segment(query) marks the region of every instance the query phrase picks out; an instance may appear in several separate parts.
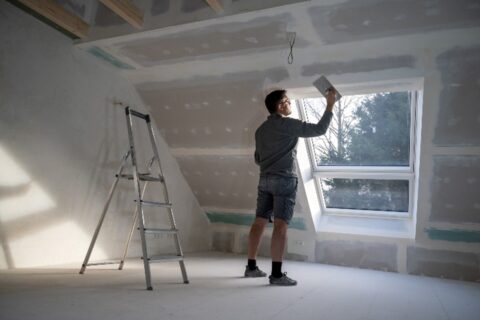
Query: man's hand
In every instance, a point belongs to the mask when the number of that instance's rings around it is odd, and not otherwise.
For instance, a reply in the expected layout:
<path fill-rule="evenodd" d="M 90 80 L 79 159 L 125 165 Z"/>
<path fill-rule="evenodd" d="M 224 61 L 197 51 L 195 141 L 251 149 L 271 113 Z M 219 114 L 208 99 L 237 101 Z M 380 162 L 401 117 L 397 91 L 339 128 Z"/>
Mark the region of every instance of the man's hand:
<path fill-rule="evenodd" d="M 335 105 L 336 91 L 332 88 L 327 90 L 327 98 L 326 96 L 327 104 L 327 111 L 330 111 L 330 113 L 333 109 L 334 103 Z"/>

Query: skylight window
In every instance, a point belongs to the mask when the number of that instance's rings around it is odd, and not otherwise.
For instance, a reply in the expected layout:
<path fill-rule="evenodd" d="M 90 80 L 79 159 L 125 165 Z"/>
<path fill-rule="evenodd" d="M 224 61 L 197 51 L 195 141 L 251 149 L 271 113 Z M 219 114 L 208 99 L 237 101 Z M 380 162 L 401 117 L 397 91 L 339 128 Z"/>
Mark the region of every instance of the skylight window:
<path fill-rule="evenodd" d="M 381 92 L 370 94 L 344 96 L 334 107 L 334 116 L 326 135 L 307 139 L 310 159 L 317 188 L 317 192 L 323 213 L 339 215 L 370 216 L 377 216 L 395 218 L 411 218 L 415 177 L 415 125 L 415 118 L 418 96 L 417 91 L 399 91 L 397 92 Z M 310 122 L 317 122 L 325 110 L 325 98 L 320 98 L 297 99 L 303 118 Z"/>

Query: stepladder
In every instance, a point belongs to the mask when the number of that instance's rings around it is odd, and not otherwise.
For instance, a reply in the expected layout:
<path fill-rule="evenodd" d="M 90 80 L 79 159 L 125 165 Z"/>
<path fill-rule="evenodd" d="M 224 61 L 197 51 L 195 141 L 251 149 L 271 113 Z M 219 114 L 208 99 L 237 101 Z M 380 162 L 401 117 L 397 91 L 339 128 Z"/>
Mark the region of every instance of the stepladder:
<path fill-rule="evenodd" d="M 128 151 L 124 154 L 112 184 L 84 260 L 79 273 L 84 274 L 87 267 L 110 264 L 118 264 L 118 269 L 123 270 L 128 251 L 135 229 L 139 231 L 142 250 L 142 257 L 147 290 L 152 290 L 151 264 L 157 262 L 178 261 L 184 283 L 189 283 L 186 270 L 179 234 L 174 215 L 174 209 L 169 197 L 165 176 L 163 172 L 158 150 L 155 134 L 150 115 L 138 112 L 127 106 L 125 110 L 129 145 Z M 133 186 L 135 207 L 131 227 L 129 231 L 121 259 L 116 261 L 110 261 L 90 262 L 90 258 L 119 182 L 122 178 L 133 181 Z M 146 125 L 151 147 L 152 156 L 145 167 L 142 173 L 138 161 L 137 147 L 134 136 L 134 124 L 139 122 L 134 120 L 144 121 Z M 147 241 L 164 239 L 163 234 L 173 241 L 176 253 L 163 255 L 149 255 Z M 161 213 L 167 215 L 168 227 L 157 228 L 146 226 L 146 214 L 152 214 L 152 211 L 162 211 Z M 154 198 L 144 199 L 151 184 L 158 184 L 162 190 L 155 193 L 160 193 Z M 153 207 L 149 210 L 145 210 L 146 207 Z"/>

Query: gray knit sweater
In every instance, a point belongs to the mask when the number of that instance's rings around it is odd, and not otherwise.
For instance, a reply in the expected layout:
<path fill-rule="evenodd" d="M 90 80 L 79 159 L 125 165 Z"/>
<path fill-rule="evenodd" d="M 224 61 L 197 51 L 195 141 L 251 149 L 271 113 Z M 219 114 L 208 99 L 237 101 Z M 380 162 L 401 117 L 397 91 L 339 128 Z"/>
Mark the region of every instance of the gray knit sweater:
<path fill-rule="evenodd" d="M 296 152 L 296 148 L 299 137 L 313 137 L 320 136 L 326 133 L 332 118 L 333 112 L 325 111 L 319 122 L 315 124 L 301 121 L 301 120 L 284 117 L 277 113 L 271 114 L 263 124 L 256 130 L 255 135 L 256 146 L 255 155 L 255 163 L 260 166 L 260 175 L 272 174 L 289 177 L 296 177 L 296 166 L 295 162 Z"/>

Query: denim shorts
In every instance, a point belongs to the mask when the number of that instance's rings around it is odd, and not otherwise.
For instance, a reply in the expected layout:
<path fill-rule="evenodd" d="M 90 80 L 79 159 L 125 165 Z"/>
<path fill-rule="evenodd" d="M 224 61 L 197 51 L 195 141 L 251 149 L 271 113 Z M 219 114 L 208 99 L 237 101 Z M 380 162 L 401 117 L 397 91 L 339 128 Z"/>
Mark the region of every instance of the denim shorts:
<path fill-rule="evenodd" d="M 298 181 L 297 177 L 287 177 L 276 175 L 267 175 L 265 176 L 261 176 L 259 181 L 257 203 L 256 216 L 267 219 L 271 222 L 272 215 L 275 218 L 284 220 L 288 225 L 292 218 L 294 211 Z"/>

